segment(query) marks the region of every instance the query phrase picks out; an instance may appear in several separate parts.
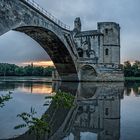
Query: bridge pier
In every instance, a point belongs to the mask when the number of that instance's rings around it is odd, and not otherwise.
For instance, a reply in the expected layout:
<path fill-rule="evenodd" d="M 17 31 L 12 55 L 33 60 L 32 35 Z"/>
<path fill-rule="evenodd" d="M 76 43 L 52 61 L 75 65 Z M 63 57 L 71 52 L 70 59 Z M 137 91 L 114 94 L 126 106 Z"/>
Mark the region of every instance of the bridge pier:
<path fill-rule="evenodd" d="M 121 69 L 117 68 L 111 68 L 110 65 L 102 66 L 102 64 L 94 65 L 96 64 L 81 64 L 80 66 L 79 64 L 78 73 L 78 80 L 76 79 L 77 75 L 75 74 L 68 74 L 60 77 L 57 71 L 53 71 L 52 76 L 52 80 L 55 81 L 70 81 L 68 82 L 72 81 L 87 82 L 123 82 L 124 80 L 124 74 Z"/>

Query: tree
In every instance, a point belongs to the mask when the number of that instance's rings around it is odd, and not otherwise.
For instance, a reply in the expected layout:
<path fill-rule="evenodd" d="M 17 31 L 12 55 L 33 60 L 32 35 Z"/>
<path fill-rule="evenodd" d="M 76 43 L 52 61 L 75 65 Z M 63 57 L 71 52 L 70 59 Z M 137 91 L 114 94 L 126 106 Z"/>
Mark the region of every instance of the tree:
<path fill-rule="evenodd" d="M 134 75 L 133 74 L 131 65 L 130 61 L 125 61 L 124 64 L 124 76 L 127 77 Z"/>
<path fill-rule="evenodd" d="M 43 74 L 44 68 L 42 67 L 33 67 L 33 71 L 32 75 L 37 76 L 43 76 Z"/>
<path fill-rule="evenodd" d="M 41 66 L 33 66 L 33 64 L 23 67 L 21 65 L 21 67 L 14 64 L 0 63 L 0 76 L 51 76 L 52 74 L 53 69 L 54 71 L 54 67 L 50 67 L 49 65 L 49 67 L 45 67 L 45 68 Z"/>
<path fill-rule="evenodd" d="M 32 76 L 33 70 L 33 66 L 31 65 L 26 66 L 24 68 L 26 77 L 27 76 Z"/>
<path fill-rule="evenodd" d="M 139 70 L 140 66 L 140 61 L 138 61 L 136 60 L 134 64 L 132 66 L 132 70 L 135 77 L 139 77 L 140 75 L 140 68 Z"/>
<path fill-rule="evenodd" d="M 15 75 L 18 76 L 24 76 L 25 74 L 24 68 L 22 67 L 19 67 L 15 68 Z"/>
<path fill-rule="evenodd" d="M 52 76 L 52 71 L 54 71 L 54 67 L 50 66 L 49 66 L 45 68 L 44 69 L 43 76 Z"/>

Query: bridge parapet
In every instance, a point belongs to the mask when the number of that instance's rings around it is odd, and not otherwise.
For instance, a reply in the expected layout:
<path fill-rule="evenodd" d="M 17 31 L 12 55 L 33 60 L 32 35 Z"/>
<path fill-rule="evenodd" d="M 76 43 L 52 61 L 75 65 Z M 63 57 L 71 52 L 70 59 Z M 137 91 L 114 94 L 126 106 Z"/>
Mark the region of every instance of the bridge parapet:
<path fill-rule="evenodd" d="M 39 5 L 38 3 L 33 0 L 21 0 L 25 2 L 26 2 L 32 6 L 37 10 L 39 11 L 46 16 L 51 20 L 57 24 L 61 27 L 65 29 L 70 30 L 70 26 L 69 26 L 65 24 L 54 16 L 46 10 Z"/>

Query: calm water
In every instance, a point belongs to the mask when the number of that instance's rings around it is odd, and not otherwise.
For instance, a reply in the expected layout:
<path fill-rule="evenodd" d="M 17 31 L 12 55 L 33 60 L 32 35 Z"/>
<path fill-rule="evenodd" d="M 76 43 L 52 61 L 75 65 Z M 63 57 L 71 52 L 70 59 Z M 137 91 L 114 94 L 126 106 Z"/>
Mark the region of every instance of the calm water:
<path fill-rule="evenodd" d="M 134 83 L 78 83 L 47 83 L 47 78 L 37 78 L 20 78 L 5 78 L 7 79 L 0 78 L 0 95 L 5 95 L 11 93 L 12 99 L 6 102 L 4 102 L 5 106 L 0 107 L 0 139 L 5 139 L 9 138 L 18 137 L 15 139 L 25 139 L 25 132 L 29 130 L 23 129 L 14 130 L 13 127 L 21 123 L 22 123 L 21 119 L 17 118 L 17 114 L 24 112 L 29 112 L 31 107 L 35 108 L 37 113 L 37 117 L 41 117 L 44 112 L 46 112 L 52 116 L 50 121 L 52 128 L 50 136 L 45 139 L 56 140 L 140 140 L 140 83 L 132 82 Z M 52 104 L 50 100 L 50 105 L 46 106 L 42 106 L 44 105 L 46 96 L 55 96 L 54 92 L 59 90 L 72 93 L 75 97 L 74 104 L 76 104 L 69 109 L 62 108 L 58 110 L 52 107 L 53 102 Z M 27 137 L 26 137 L 26 139 L 32 139 Z"/>

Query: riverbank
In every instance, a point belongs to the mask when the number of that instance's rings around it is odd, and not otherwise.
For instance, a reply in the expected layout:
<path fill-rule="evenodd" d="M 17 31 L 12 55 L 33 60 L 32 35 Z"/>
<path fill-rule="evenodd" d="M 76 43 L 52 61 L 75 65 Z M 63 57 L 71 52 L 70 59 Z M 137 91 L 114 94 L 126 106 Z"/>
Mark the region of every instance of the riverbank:
<path fill-rule="evenodd" d="M 140 77 L 125 77 L 125 81 L 140 81 Z"/>
<path fill-rule="evenodd" d="M 31 81 L 37 82 L 41 82 L 52 83 L 52 77 L 37 76 L 7 76 L 3 77 L 5 76 L 0 76 L 0 82 L 12 81 L 15 82 L 33 82 Z M 140 77 L 125 77 L 125 81 L 140 81 Z"/>
<path fill-rule="evenodd" d="M 42 82 L 51 83 L 52 81 L 52 77 L 48 77 L 38 76 L 20 76 L 22 77 L 18 76 L 7 76 L 3 77 L 5 76 L 0 76 L 0 82 L 10 82 L 8 81 L 12 82 L 10 81 L 17 82 Z"/>

